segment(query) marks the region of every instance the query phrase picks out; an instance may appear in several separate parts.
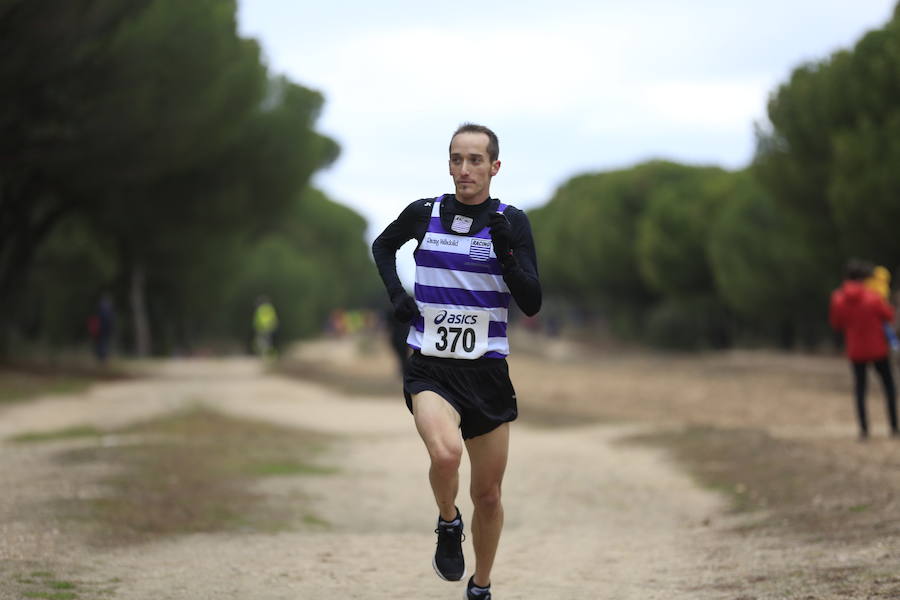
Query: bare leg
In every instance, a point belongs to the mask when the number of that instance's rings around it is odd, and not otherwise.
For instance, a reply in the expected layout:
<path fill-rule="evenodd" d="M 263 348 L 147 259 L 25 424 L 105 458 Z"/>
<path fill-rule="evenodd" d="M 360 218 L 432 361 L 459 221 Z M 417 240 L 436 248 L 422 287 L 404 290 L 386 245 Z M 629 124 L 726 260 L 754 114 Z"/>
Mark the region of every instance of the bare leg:
<path fill-rule="evenodd" d="M 504 424 L 487 434 L 467 440 L 466 444 L 471 464 L 471 487 L 470 491 L 474 506 L 472 522 L 473 544 L 476 560 L 474 584 L 482 587 L 490 585 L 490 576 L 499 542 L 504 517 L 501 499 L 501 485 L 507 462 L 509 442 L 509 424 Z"/>
<path fill-rule="evenodd" d="M 459 430 L 460 416 L 448 402 L 434 392 L 426 391 L 412 396 L 414 417 L 417 429 L 428 451 L 431 461 L 429 472 L 429 479 L 441 518 L 451 522 L 456 516 L 455 502 L 459 486 L 459 469 L 462 453 L 462 441 Z"/>

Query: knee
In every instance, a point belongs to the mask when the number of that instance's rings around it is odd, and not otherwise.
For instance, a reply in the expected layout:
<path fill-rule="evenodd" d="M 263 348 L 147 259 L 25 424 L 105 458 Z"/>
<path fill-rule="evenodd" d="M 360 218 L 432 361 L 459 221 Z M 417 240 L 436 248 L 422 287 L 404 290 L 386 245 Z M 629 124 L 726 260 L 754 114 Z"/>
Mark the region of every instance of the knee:
<path fill-rule="evenodd" d="M 471 497 L 476 509 L 483 512 L 490 513 L 498 511 L 501 507 L 501 493 L 500 486 L 496 485 L 477 490 L 473 489 L 471 493 Z"/>
<path fill-rule="evenodd" d="M 437 448 L 431 449 L 430 454 L 432 466 L 439 471 L 444 472 L 454 472 L 458 470 L 461 462 L 462 452 L 462 447 L 457 448 L 453 446 L 442 446 Z"/>

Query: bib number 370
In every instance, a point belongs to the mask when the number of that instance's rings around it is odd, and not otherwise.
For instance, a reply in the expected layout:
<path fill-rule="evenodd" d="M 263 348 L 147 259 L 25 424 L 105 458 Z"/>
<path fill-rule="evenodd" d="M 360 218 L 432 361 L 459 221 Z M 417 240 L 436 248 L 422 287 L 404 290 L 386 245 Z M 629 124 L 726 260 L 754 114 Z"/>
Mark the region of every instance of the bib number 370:
<path fill-rule="evenodd" d="M 424 312 L 425 325 L 421 352 L 426 355 L 450 358 L 475 359 L 483 355 L 487 349 L 489 315 L 488 311 L 427 308 Z"/>
<path fill-rule="evenodd" d="M 435 348 L 439 351 L 446 351 L 449 345 L 450 352 L 456 352 L 461 337 L 461 347 L 464 352 L 472 352 L 475 347 L 476 337 L 474 329 L 470 327 L 449 327 L 439 326 L 436 330 L 441 339 L 435 344 Z"/>

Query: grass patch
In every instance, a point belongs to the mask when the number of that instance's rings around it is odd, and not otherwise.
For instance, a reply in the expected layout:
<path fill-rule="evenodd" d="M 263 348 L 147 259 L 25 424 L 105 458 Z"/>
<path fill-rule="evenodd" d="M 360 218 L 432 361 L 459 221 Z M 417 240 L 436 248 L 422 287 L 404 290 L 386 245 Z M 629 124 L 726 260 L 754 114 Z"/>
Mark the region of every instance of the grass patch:
<path fill-rule="evenodd" d="M 73 600 L 78 597 L 76 593 L 72 592 L 57 592 L 35 591 L 27 591 L 23 593 L 25 598 L 30 598 L 50 600 Z"/>
<path fill-rule="evenodd" d="M 312 514 L 303 515 L 302 520 L 304 524 L 316 527 L 328 527 L 330 524 L 322 519 Z"/>
<path fill-rule="evenodd" d="M 885 476 L 885 470 L 900 473 L 896 457 L 897 445 L 886 440 L 882 447 L 866 446 L 849 439 L 782 439 L 754 429 L 722 429 L 710 427 L 691 427 L 680 431 L 637 436 L 627 441 L 664 447 L 704 486 L 722 492 L 730 499 L 732 511 L 757 516 L 734 527 L 734 533 L 749 538 L 758 537 L 801 548 L 817 547 L 838 554 L 843 550 L 852 555 L 855 549 L 870 549 L 874 539 L 885 545 L 877 560 L 859 560 L 846 566 L 824 565 L 814 562 L 801 570 L 781 572 L 766 571 L 746 580 L 728 582 L 737 590 L 752 590 L 753 594 L 737 597 L 749 599 L 778 598 L 816 599 L 821 598 L 900 598 L 900 578 L 895 573 L 900 522 L 896 512 L 900 477 Z M 867 468 L 882 460 L 885 464 L 876 469 Z"/>
<path fill-rule="evenodd" d="M 320 434 L 283 428 L 260 422 L 233 418 L 203 409 L 195 409 L 115 431 L 138 440 L 134 444 L 72 449 L 60 455 L 60 460 L 74 464 L 103 462 L 111 464 L 118 474 L 101 482 L 107 491 L 100 498 L 67 500 L 62 512 L 86 525 L 92 542 L 102 545 L 143 542 L 160 536 L 190 533 L 238 530 L 274 532 L 303 524 L 309 511 L 303 502 L 300 489 L 281 496 L 265 495 L 255 489 L 254 482 L 264 477 L 322 476 L 335 473 L 336 469 L 320 465 L 314 460 L 326 446 L 327 439 Z"/>
<path fill-rule="evenodd" d="M 695 426 L 680 431 L 637 436 L 629 441 L 666 447 L 703 485 L 729 496 L 733 512 L 758 511 L 762 517 L 754 526 L 805 537 L 813 541 L 823 540 L 862 543 L 887 536 L 900 536 L 900 522 L 895 513 L 900 491 L 896 478 L 884 478 L 864 469 L 848 458 L 855 449 L 853 440 L 807 441 L 779 439 L 756 429 L 725 429 Z"/>
<path fill-rule="evenodd" d="M 57 578 L 55 574 L 49 571 L 32 571 L 26 576 L 19 575 L 13 579 L 17 597 L 32 599 L 59 600 L 73 600 L 79 597 L 81 591 L 80 585 L 74 582 Z"/>
<path fill-rule="evenodd" d="M 282 476 L 305 475 L 331 475 L 337 473 L 337 469 L 333 467 L 321 466 L 307 463 L 292 461 L 287 462 L 261 463 L 251 465 L 248 471 L 251 474 L 259 476 Z"/>
<path fill-rule="evenodd" d="M 75 394 L 82 393 L 97 381 L 121 380 L 131 376 L 119 367 L 111 366 L 73 364 L 46 364 L 34 362 L 0 364 L 0 403 L 17 402 L 44 395 Z"/>
<path fill-rule="evenodd" d="M 75 589 L 75 585 L 70 582 L 62 581 L 48 581 L 48 586 L 56 590 L 68 590 Z"/>
<path fill-rule="evenodd" d="M 60 440 L 82 438 L 101 437 L 103 432 L 92 426 L 75 426 L 58 430 L 45 432 L 29 432 L 9 437 L 9 441 L 21 443 L 29 443 L 53 441 Z"/>
<path fill-rule="evenodd" d="M 20 401 L 39 396 L 53 394 L 75 394 L 85 392 L 95 380 L 88 377 L 60 375 L 43 375 L 24 372 L 5 370 L 0 370 L 0 403 L 6 403 Z"/>

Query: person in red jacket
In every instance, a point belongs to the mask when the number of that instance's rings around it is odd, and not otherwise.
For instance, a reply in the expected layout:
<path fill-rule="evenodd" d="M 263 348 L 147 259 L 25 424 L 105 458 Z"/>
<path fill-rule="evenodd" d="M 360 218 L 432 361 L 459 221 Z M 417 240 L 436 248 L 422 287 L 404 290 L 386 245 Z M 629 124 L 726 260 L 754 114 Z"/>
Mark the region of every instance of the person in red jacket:
<path fill-rule="evenodd" d="M 829 315 L 830 324 L 834 329 L 843 333 L 846 353 L 851 363 L 854 376 L 856 405 L 861 439 L 868 438 L 868 425 L 865 400 L 866 392 L 866 367 L 871 363 L 880 377 L 883 385 L 892 437 L 899 437 L 896 403 L 896 390 L 888 358 L 889 348 L 884 332 L 884 324 L 892 322 L 894 317 L 893 308 L 875 292 L 865 286 L 864 281 L 870 274 L 871 269 L 868 264 L 857 260 L 852 260 L 847 263 L 844 283 L 831 296 Z"/>

